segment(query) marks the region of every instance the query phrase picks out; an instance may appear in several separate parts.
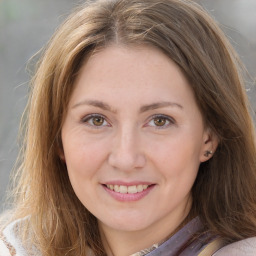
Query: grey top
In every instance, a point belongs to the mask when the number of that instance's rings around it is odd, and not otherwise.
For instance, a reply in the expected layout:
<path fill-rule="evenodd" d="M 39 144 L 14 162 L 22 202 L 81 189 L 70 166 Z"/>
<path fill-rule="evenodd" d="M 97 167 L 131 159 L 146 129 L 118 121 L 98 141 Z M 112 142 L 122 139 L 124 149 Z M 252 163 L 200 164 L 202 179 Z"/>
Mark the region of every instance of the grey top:
<path fill-rule="evenodd" d="M 217 237 L 211 236 L 208 234 L 201 235 L 199 239 L 194 240 L 190 245 L 186 246 L 190 239 L 203 227 L 198 217 L 192 220 L 180 230 L 166 241 L 159 245 L 157 244 L 150 248 L 134 254 L 130 256 L 160 256 L 158 255 L 165 256 L 256 256 L 256 237 L 249 238 L 225 246 L 221 245 L 221 242 L 217 244 L 211 252 L 205 250 L 210 245 L 216 241 Z M 183 250 L 181 249 L 186 248 Z"/>
<path fill-rule="evenodd" d="M 216 252 L 213 256 L 256 256 L 256 237 L 252 237 L 252 238 L 245 239 L 228 245 L 222 248 Z"/>
<path fill-rule="evenodd" d="M 200 236 L 200 239 L 197 239 L 191 243 L 187 247 L 186 245 L 193 237 L 202 227 L 202 225 L 198 217 L 192 220 L 176 233 L 163 243 L 159 245 L 155 245 L 152 251 L 148 253 L 144 254 L 144 250 L 138 253 L 134 254 L 134 256 L 140 256 L 144 255 L 151 256 L 178 256 L 176 255 L 185 256 L 195 256 L 199 254 L 205 247 L 209 243 L 214 240 L 215 237 L 212 237 L 207 234 Z M 185 250 L 184 248 L 185 245 Z"/>

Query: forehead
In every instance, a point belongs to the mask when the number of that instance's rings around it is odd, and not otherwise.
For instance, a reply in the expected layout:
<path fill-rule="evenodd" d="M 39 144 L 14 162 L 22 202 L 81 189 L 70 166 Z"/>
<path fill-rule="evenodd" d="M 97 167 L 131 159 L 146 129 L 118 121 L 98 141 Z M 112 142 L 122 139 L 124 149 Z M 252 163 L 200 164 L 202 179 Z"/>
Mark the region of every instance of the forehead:
<path fill-rule="evenodd" d="M 124 100 L 132 96 L 129 101 L 137 102 L 135 100 L 151 101 L 143 103 L 149 104 L 153 101 L 168 101 L 174 98 L 181 101 L 186 98 L 190 98 L 194 101 L 193 93 L 190 85 L 178 66 L 168 57 L 161 51 L 155 48 L 147 46 L 129 46 L 111 45 L 97 52 L 90 57 L 81 68 L 80 72 L 75 84 L 75 90 L 71 98 L 71 101 L 84 97 L 96 96 L 102 99 L 105 97 L 114 100 L 116 95 Z"/>
<path fill-rule="evenodd" d="M 103 81 L 108 82 L 104 79 L 112 76 L 113 81 L 124 78 L 131 80 L 136 78 L 136 84 L 140 83 L 145 84 L 147 80 L 151 80 L 155 78 L 163 77 L 165 79 L 169 77 L 171 81 L 178 79 L 188 83 L 185 77 L 178 66 L 166 55 L 160 50 L 154 47 L 148 46 L 147 45 L 139 46 L 111 45 L 105 48 L 102 48 L 90 56 L 88 58 L 83 65 L 80 70 L 76 84 L 83 79 L 89 82 L 90 78 L 99 82 Z M 118 85 L 121 86 L 123 82 Z"/>

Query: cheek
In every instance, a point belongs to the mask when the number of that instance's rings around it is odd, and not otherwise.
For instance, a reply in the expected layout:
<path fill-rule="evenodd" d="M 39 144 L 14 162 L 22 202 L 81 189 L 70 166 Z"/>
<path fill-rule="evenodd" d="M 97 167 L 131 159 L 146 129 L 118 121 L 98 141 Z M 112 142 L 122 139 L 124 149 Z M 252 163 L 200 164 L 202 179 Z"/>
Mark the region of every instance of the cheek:
<path fill-rule="evenodd" d="M 98 182 L 103 163 L 106 155 L 106 153 L 100 144 L 94 143 L 88 143 L 80 139 L 77 143 L 68 143 L 64 147 L 65 156 L 68 173 L 69 178 L 76 195 L 83 204 L 83 205 L 87 206 L 94 203 L 93 201 L 93 197 L 90 196 L 95 188 L 95 186 Z"/>
<path fill-rule="evenodd" d="M 166 179 L 170 178 L 174 180 L 180 179 L 184 179 L 185 183 L 192 180 L 196 177 L 197 173 L 200 163 L 200 146 L 192 140 L 186 141 L 181 140 L 183 139 L 173 139 L 168 142 L 162 143 L 160 145 L 156 143 L 152 148 L 150 154 L 152 158 L 151 159 L 158 171 L 164 175 Z"/>
<path fill-rule="evenodd" d="M 100 166 L 106 157 L 107 153 L 106 148 L 103 143 L 98 143 L 94 141 L 93 143 L 86 141 L 81 138 L 78 140 L 73 140 L 71 139 L 67 141 L 72 141 L 72 143 L 68 143 L 64 144 L 64 153 L 68 171 L 70 176 L 76 175 L 83 176 L 90 176 L 96 172 L 100 167 Z"/>

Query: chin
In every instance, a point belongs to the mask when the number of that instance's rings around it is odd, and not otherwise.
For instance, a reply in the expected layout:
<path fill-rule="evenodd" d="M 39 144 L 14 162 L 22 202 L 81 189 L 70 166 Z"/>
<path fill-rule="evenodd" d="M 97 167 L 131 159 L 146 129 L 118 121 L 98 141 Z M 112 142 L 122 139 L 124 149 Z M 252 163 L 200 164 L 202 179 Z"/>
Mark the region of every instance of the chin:
<path fill-rule="evenodd" d="M 107 218 L 109 219 L 104 218 L 104 220 L 100 220 L 100 221 L 103 225 L 115 230 L 131 232 L 136 231 L 143 230 L 150 226 L 152 226 L 152 221 L 146 221 L 148 220 L 144 217 L 146 216 L 132 216 L 134 217 L 128 216 L 123 216 L 121 217 L 119 216 L 115 218 L 112 214 L 112 217 Z"/>

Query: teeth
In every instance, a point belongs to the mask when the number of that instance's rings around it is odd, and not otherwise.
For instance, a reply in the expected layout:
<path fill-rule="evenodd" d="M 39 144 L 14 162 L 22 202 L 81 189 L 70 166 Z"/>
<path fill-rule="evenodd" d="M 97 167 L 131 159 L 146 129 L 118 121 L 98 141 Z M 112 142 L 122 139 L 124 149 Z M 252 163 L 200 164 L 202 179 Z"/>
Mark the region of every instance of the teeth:
<path fill-rule="evenodd" d="M 120 188 L 120 193 L 125 194 L 126 194 L 128 189 L 127 186 L 125 186 L 121 185 Z"/>
<path fill-rule="evenodd" d="M 126 193 L 131 194 L 133 194 L 141 192 L 144 190 L 145 190 L 150 186 L 148 185 L 136 185 L 138 186 L 134 185 L 132 186 L 116 185 L 108 184 L 107 186 L 109 189 L 119 193 L 126 194 Z"/>
<path fill-rule="evenodd" d="M 138 185 L 137 187 L 137 191 L 140 192 L 144 191 L 143 190 L 143 185 Z"/>
<path fill-rule="evenodd" d="M 136 186 L 129 186 L 128 189 L 128 193 L 131 194 L 137 193 L 137 189 Z"/>
<path fill-rule="evenodd" d="M 120 192 L 120 186 L 118 185 L 114 185 L 114 188 L 113 188 L 115 192 Z"/>

